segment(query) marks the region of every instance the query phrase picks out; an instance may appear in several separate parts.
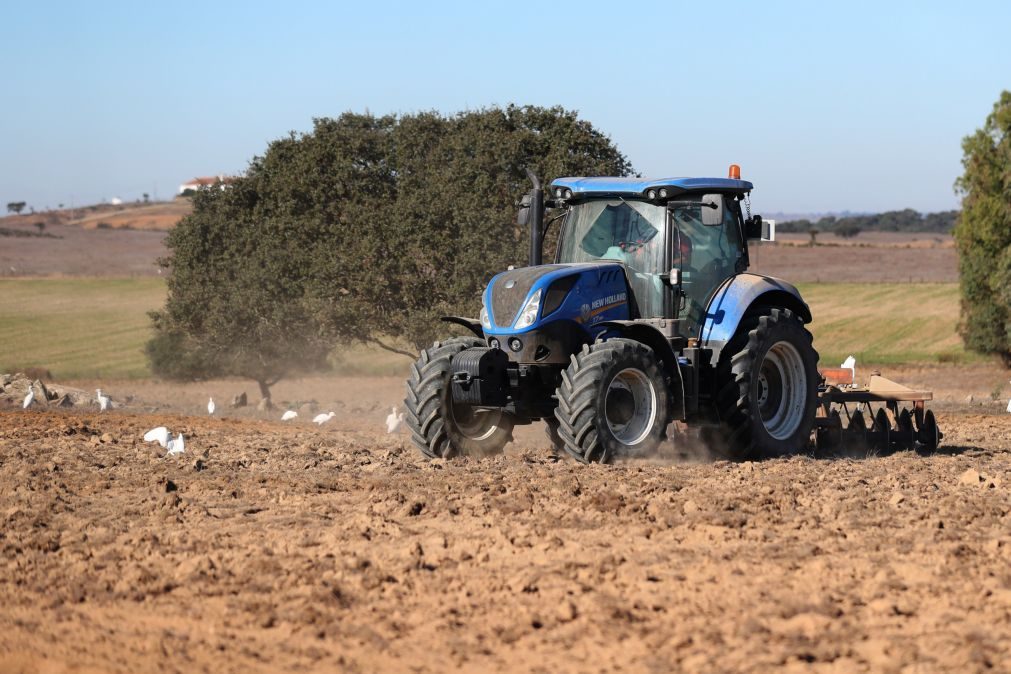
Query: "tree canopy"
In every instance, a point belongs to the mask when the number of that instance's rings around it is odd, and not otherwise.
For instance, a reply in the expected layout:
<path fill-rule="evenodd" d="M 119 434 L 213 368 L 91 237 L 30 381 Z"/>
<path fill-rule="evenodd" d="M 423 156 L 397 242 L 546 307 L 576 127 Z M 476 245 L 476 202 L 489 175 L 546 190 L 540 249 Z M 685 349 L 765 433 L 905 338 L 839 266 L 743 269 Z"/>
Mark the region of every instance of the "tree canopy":
<path fill-rule="evenodd" d="M 187 377 L 226 374 L 255 378 L 266 396 L 270 385 L 282 376 L 320 369 L 334 346 L 351 341 L 375 342 L 388 347 L 384 339 L 397 338 L 419 348 L 447 331 L 437 318 L 449 314 L 477 315 L 481 291 L 491 275 L 527 260 L 528 232 L 514 225 L 517 200 L 529 187 L 524 171 L 528 166 L 544 179 L 567 175 L 630 175 L 632 166 L 607 137 L 573 112 L 558 108 L 508 106 L 447 115 L 426 112 L 396 117 L 351 113 L 315 120 L 311 133 L 289 135 L 274 142 L 226 189 L 199 189 L 192 212 L 167 237 L 168 297 L 165 308 L 153 316 L 156 336 L 147 349 L 154 371 L 165 376 Z"/>
<path fill-rule="evenodd" d="M 967 346 L 975 351 L 1000 355 L 1007 364 L 1011 364 L 1011 244 L 1011 92 L 1004 90 L 982 127 L 962 140 L 964 174 L 955 182 L 956 190 L 962 194 L 962 211 L 954 232 L 960 259 L 961 316 L 960 331 Z"/>
<path fill-rule="evenodd" d="M 819 231 L 835 233 L 845 238 L 855 235 L 862 231 L 914 232 L 947 233 L 952 231 L 958 216 L 958 210 L 922 214 L 912 209 L 905 209 L 900 211 L 891 211 L 875 214 L 835 216 L 825 216 L 814 222 L 808 219 L 777 222 L 777 230 L 784 232 L 807 232 L 813 228 Z"/>

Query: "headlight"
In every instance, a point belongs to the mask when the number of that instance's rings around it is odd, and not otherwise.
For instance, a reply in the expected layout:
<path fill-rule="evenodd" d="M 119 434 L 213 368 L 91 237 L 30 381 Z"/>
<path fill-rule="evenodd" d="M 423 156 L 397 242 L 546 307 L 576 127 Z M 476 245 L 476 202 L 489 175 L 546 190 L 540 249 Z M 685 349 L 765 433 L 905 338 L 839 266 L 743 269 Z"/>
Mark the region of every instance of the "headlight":
<path fill-rule="evenodd" d="M 483 305 L 480 312 L 480 323 L 484 329 L 491 329 L 492 327 L 489 315 L 486 308 Z"/>
<path fill-rule="evenodd" d="M 540 306 L 541 291 L 539 288 L 525 304 L 513 328 L 519 329 L 527 327 L 531 325 L 536 321 Z"/>

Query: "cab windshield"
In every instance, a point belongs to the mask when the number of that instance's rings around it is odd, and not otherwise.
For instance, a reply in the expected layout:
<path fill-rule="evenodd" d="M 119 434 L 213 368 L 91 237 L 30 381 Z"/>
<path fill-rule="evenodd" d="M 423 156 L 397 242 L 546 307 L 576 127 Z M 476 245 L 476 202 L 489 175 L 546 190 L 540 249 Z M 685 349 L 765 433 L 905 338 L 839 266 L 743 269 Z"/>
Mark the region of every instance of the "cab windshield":
<path fill-rule="evenodd" d="M 558 262 L 573 263 L 606 260 L 613 260 L 626 266 L 641 318 L 663 317 L 663 284 L 660 277 L 664 264 L 664 235 L 666 211 L 663 206 L 635 200 L 614 199 L 589 201 L 573 205 L 568 213 L 558 251 Z"/>

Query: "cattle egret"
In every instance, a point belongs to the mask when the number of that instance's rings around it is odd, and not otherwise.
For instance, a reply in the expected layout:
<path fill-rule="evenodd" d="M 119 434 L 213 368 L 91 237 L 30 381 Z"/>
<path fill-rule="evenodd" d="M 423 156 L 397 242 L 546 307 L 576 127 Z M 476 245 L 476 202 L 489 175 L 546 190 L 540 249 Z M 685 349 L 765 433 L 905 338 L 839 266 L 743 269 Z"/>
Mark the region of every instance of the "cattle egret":
<path fill-rule="evenodd" d="M 167 441 L 167 456 L 176 455 L 184 453 L 185 449 L 185 444 L 183 434 L 179 433 L 176 439 Z"/>
<path fill-rule="evenodd" d="M 312 421 L 320 426 L 327 422 L 335 416 L 335 413 L 331 411 L 332 412 L 326 413 L 322 413 L 316 416 Z"/>
<path fill-rule="evenodd" d="M 1007 412 L 1010 413 L 1011 413 L 1011 401 L 1010 399 L 1007 408 Z"/>
<path fill-rule="evenodd" d="M 34 389 L 29 388 L 28 392 L 25 397 L 23 403 L 23 409 L 27 409 L 34 401 Z"/>
<path fill-rule="evenodd" d="M 106 411 L 110 405 L 111 399 L 110 397 L 102 393 L 101 389 L 96 389 L 97 401 L 100 407 L 100 411 Z"/>
<path fill-rule="evenodd" d="M 402 412 L 398 413 L 395 406 L 391 408 L 391 413 L 386 418 L 386 426 L 388 434 L 392 434 L 398 432 L 404 419 L 404 413 Z"/>
<path fill-rule="evenodd" d="M 162 448 L 167 448 L 169 443 L 170 433 L 166 427 L 162 426 L 153 429 L 147 432 L 144 436 L 144 442 L 158 442 Z"/>
<path fill-rule="evenodd" d="M 289 421 L 297 417 L 298 413 L 293 410 L 288 410 L 282 415 L 281 420 L 284 421 Z"/>
<path fill-rule="evenodd" d="M 213 415 L 216 407 L 212 397 L 211 399 L 210 397 L 207 407 L 208 413 L 209 415 Z"/>
<path fill-rule="evenodd" d="M 856 360 L 854 356 L 850 355 L 846 359 L 841 365 L 840 368 L 855 369 Z"/>

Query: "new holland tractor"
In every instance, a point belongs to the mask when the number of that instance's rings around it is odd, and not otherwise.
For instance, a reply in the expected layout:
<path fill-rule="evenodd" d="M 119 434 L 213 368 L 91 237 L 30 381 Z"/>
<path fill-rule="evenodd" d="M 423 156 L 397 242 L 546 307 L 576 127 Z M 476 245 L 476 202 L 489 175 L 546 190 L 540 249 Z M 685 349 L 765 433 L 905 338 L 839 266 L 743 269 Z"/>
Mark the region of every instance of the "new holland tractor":
<path fill-rule="evenodd" d="M 797 288 L 781 280 L 749 272 L 748 239 L 774 239 L 774 225 L 749 212 L 752 183 L 740 179 L 740 168 L 732 164 L 728 178 L 667 178 L 573 177 L 554 180 L 547 195 L 532 172 L 533 191 L 523 197 L 517 222 L 531 227 L 529 266 L 502 271 L 488 282 L 479 318 L 448 317 L 443 319 L 466 327 L 473 336 L 448 338 L 422 351 L 407 382 L 406 417 L 413 441 L 427 458 L 498 454 L 511 439 L 514 426 L 543 420 L 553 447 L 584 463 L 648 455 L 665 439 L 670 422 L 681 421 L 698 430 L 714 450 L 733 460 L 780 455 L 801 450 L 810 440 L 820 402 L 818 360 L 807 325 L 813 317 Z M 542 265 L 546 207 L 553 209 L 561 223 L 554 262 Z M 841 426 L 837 411 L 830 425 Z"/>

